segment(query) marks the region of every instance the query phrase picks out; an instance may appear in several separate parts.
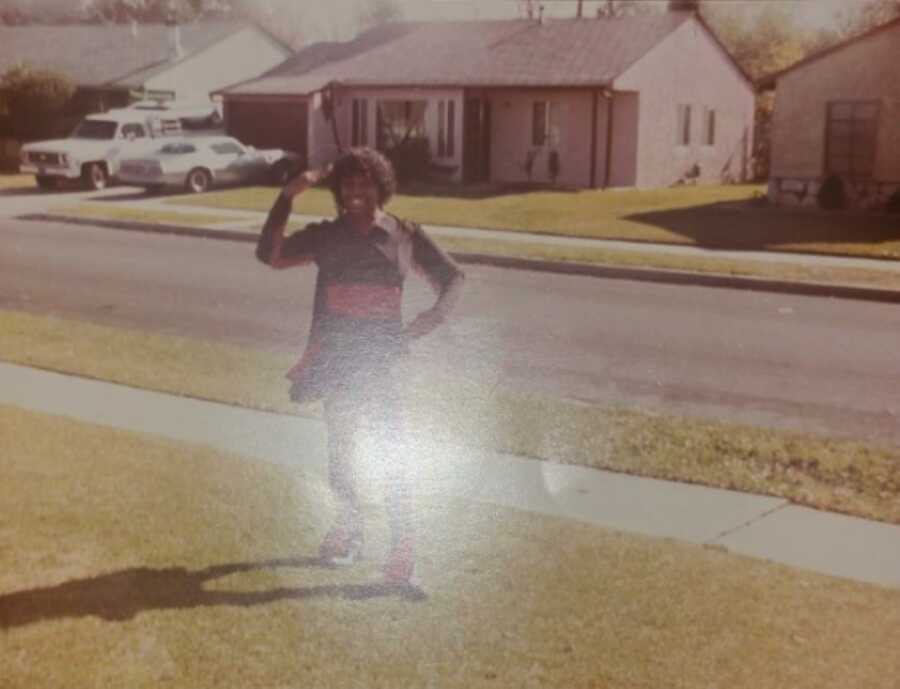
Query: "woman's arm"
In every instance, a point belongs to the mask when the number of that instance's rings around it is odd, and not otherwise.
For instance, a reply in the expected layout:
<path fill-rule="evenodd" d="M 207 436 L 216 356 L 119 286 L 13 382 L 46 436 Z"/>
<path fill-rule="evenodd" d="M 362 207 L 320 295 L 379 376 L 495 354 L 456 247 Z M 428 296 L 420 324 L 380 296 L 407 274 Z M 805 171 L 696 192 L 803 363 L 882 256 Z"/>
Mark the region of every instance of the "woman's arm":
<path fill-rule="evenodd" d="M 439 247 L 417 226 L 413 235 L 413 261 L 417 270 L 427 278 L 437 293 L 437 300 L 431 308 L 418 315 L 403 331 L 411 339 L 417 339 L 427 335 L 444 322 L 459 300 L 466 276 L 453 259 Z"/>
<path fill-rule="evenodd" d="M 413 340 L 426 336 L 444 322 L 447 317 L 459 300 L 465 278 L 464 273 L 460 272 L 454 275 L 441 290 L 435 304 L 429 309 L 418 315 L 405 329 L 406 335 Z"/>
<path fill-rule="evenodd" d="M 263 227 L 256 249 L 256 257 L 265 264 L 277 269 L 308 263 L 313 259 L 317 233 L 310 227 L 285 239 L 284 231 L 291 213 L 293 198 L 323 178 L 329 171 L 305 171 L 289 181 L 277 198 Z"/>

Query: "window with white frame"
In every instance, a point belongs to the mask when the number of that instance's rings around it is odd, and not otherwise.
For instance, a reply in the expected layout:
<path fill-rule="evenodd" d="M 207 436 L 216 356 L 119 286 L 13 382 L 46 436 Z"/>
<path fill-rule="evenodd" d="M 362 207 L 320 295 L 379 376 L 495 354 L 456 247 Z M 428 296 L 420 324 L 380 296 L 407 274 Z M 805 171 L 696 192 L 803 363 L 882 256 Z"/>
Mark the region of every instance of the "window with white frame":
<path fill-rule="evenodd" d="M 827 107 L 826 148 L 826 173 L 853 178 L 869 178 L 874 174 L 880 104 L 876 101 L 842 101 L 829 103 Z"/>
<path fill-rule="evenodd" d="M 691 106 L 686 104 L 680 104 L 677 113 L 678 118 L 677 127 L 677 144 L 680 146 L 688 146 L 691 142 Z"/>
<path fill-rule="evenodd" d="M 365 99 L 353 99 L 352 104 L 352 121 L 351 146 L 364 146 L 368 145 L 368 101 Z"/>
<path fill-rule="evenodd" d="M 536 147 L 551 146 L 559 146 L 561 134 L 560 125 L 561 112 L 559 107 L 551 101 L 535 101 L 533 105 L 532 118 L 532 146 Z"/>
<path fill-rule="evenodd" d="M 706 146 L 714 146 L 716 139 L 716 126 L 717 122 L 716 117 L 716 109 L 706 107 L 704 114 L 704 125 L 703 144 Z"/>
<path fill-rule="evenodd" d="M 441 100 L 438 104 L 438 157 L 445 157 L 447 158 L 455 156 L 455 101 L 451 99 L 449 100 Z"/>
<path fill-rule="evenodd" d="M 425 126 L 426 100 L 379 100 L 377 104 L 377 146 L 379 150 L 388 150 L 412 140 L 425 139 L 426 135 Z"/>

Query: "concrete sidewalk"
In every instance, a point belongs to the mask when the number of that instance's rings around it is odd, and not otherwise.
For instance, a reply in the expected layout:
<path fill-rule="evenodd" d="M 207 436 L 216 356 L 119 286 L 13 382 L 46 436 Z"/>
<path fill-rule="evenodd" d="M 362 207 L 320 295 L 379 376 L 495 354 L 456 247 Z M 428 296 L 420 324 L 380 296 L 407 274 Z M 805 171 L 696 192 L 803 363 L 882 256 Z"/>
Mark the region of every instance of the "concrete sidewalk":
<path fill-rule="evenodd" d="M 786 500 L 631 476 L 489 452 L 432 444 L 417 462 L 416 487 L 423 494 L 456 497 L 591 523 L 600 527 L 689 542 L 831 575 L 900 589 L 900 526 L 886 524 L 793 506 Z M 286 464 L 309 474 L 320 486 L 325 480 L 325 438 L 321 421 L 262 412 L 152 392 L 8 364 L 0 362 L 0 404 L 69 417 L 96 424 L 164 436 L 184 442 L 207 445 L 252 458 Z"/>

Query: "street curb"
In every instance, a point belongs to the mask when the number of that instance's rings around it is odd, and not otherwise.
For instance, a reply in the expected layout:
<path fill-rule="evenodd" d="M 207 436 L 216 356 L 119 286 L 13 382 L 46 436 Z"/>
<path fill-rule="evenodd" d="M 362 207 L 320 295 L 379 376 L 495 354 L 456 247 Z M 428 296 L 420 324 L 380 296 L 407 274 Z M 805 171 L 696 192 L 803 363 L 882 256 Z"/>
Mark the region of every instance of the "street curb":
<path fill-rule="evenodd" d="M 900 291 L 869 287 L 785 281 L 760 278 L 648 268 L 633 268 L 608 265 L 563 262 L 463 252 L 450 252 L 451 256 L 461 263 L 569 275 L 627 280 L 664 284 L 732 289 L 750 291 L 857 300 L 881 303 L 900 303 Z M 258 242 L 258 234 L 241 230 L 219 230 L 177 225 L 83 218 L 47 213 L 35 213 L 18 216 L 21 220 L 35 220 L 140 232 L 250 243 Z"/>

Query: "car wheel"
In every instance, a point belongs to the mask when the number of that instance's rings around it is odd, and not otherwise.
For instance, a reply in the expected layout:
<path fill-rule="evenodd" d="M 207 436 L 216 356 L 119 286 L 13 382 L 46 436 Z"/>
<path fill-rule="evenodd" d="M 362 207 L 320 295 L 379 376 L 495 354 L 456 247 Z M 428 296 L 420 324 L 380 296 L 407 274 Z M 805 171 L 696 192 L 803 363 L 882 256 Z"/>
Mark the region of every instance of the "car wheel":
<path fill-rule="evenodd" d="M 188 192 L 195 193 L 201 193 L 207 191 L 211 185 L 212 179 L 210 174 L 207 170 L 200 168 L 195 168 L 189 172 L 186 178 L 185 185 Z"/>
<path fill-rule="evenodd" d="M 82 171 L 82 179 L 85 186 L 90 190 L 99 191 L 105 189 L 108 183 L 108 175 L 104 166 L 99 163 L 90 163 L 85 165 Z"/>
<path fill-rule="evenodd" d="M 293 167 L 289 161 L 285 160 L 277 161 L 270 169 L 269 180 L 273 186 L 282 187 L 287 183 L 292 175 Z"/>
<path fill-rule="evenodd" d="M 36 177 L 36 182 L 38 187 L 42 190 L 49 191 L 58 189 L 58 182 L 57 178 L 50 176 L 45 176 L 41 175 Z"/>

